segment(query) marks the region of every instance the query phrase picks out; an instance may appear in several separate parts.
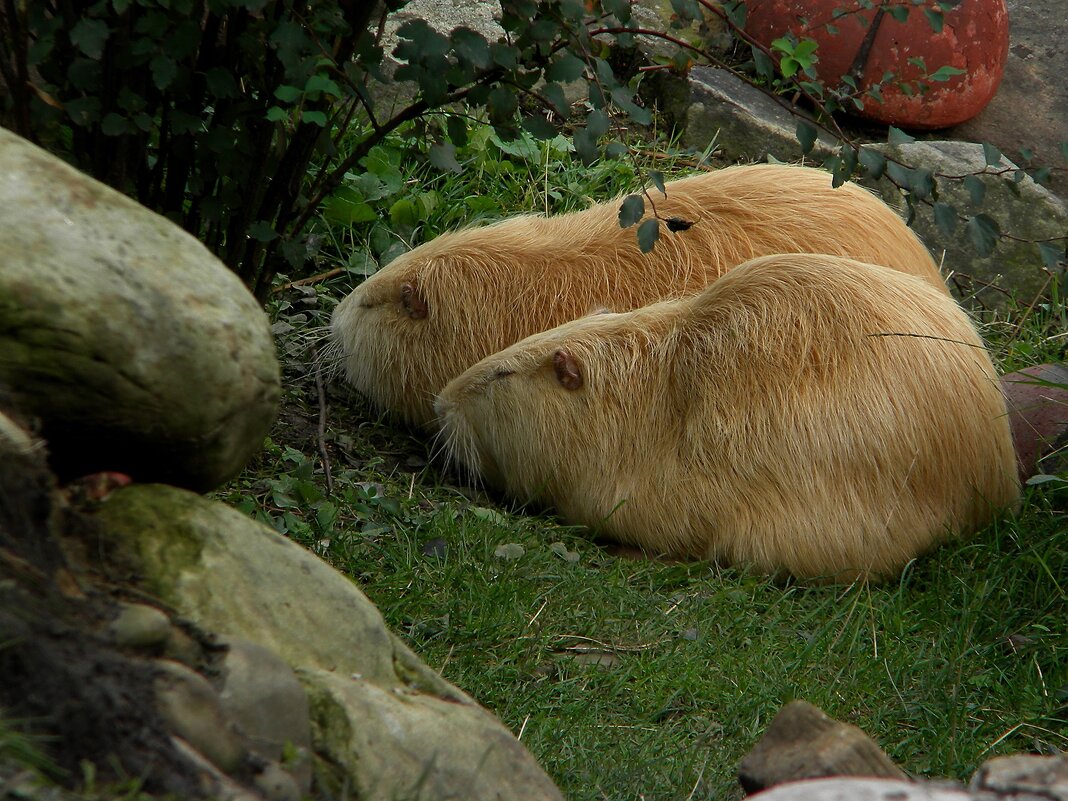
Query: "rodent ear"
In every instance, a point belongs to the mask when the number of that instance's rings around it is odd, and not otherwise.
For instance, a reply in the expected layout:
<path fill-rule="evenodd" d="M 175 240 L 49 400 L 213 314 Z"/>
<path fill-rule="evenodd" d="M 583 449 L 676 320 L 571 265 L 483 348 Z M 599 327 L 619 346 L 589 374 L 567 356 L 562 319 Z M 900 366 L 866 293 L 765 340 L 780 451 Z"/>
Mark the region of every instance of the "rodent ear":
<path fill-rule="evenodd" d="M 566 390 L 578 390 L 583 384 L 583 378 L 578 362 L 572 354 L 566 350 L 561 349 L 554 352 L 552 360 L 556 379 Z"/>
<path fill-rule="evenodd" d="M 426 317 L 428 313 L 428 307 L 425 299 L 413 282 L 406 282 L 401 286 L 400 293 L 400 301 L 405 310 L 406 314 L 413 319 L 422 319 Z"/>

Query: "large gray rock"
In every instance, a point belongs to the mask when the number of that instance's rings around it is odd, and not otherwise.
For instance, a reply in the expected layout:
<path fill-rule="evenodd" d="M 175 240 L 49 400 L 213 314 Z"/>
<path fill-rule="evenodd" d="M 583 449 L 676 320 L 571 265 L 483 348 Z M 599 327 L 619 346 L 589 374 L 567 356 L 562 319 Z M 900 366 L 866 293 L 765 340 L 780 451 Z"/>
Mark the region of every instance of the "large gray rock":
<path fill-rule="evenodd" d="M 804 118 L 776 100 L 723 69 L 699 66 L 690 71 L 686 92 L 680 96 L 678 89 L 664 88 L 668 112 L 684 127 L 683 144 L 702 152 L 713 143 L 730 160 L 762 160 L 769 155 L 784 161 L 796 160 L 804 156 L 796 136 L 798 122 Z M 827 155 L 834 149 L 835 143 L 822 135 L 815 144 L 811 155 Z"/>
<path fill-rule="evenodd" d="M 1010 21 L 1010 47 L 1003 80 L 995 97 L 979 116 L 949 131 L 952 137 L 993 144 L 1014 159 L 1020 159 L 1022 146 L 1034 151 L 1036 164 L 1068 167 L 1068 160 L 1061 152 L 1060 143 L 1068 138 L 1068 26 L 1064 0 L 1006 0 Z M 1068 173 L 1061 171 L 1053 174 L 1050 188 L 1063 197 L 1068 196 Z"/>
<path fill-rule="evenodd" d="M 1062 200 L 1026 176 L 1019 182 L 1013 181 L 1014 165 L 1004 160 L 979 178 L 986 187 L 982 205 L 973 205 L 964 181 L 938 178 L 939 199 L 966 217 L 982 212 L 996 220 L 1001 231 L 1026 241 L 1002 238 L 990 256 L 980 256 L 970 242 L 963 220 L 949 236 L 935 222 L 932 207 L 917 203 L 917 213 L 912 225 L 938 261 L 943 260 L 943 272 L 967 299 L 974 296 L 983 305 L 994 307 L 1003 305 L 1009 292 L 1026 303 L 1048 287 L 1048 277 L 1035 241 L 1062 238 L 1068 236 L 1068 208 Z M 882 144 L 869 146 L 908 166 L 926 169 L 945 176 L 962 176 L 987 170 L 982 149 L 978 144 L 946 141 L 929 141 L 895 145 Z M 900 206 L 902 193 L 884 177 L 874 186 L 889 203 Z M 1003 167 L 1010 171 L 1003 175 L 994 174 Z"/>
<path fill-rule="evenodd" d="M 106 470 L 128 473 L 141 480 L 158 480 L 202 490 L 212 488 L 235 474 L 258 448 L 274 417 L 279 394 L 279 371 L 265 315 L 237 277 L 192 237 L 164 219 L 6 130 L 0 129 L 0 385 L 6 385 L 22 413 L 41 418 L 55 468 L 62 478 Z"/>
<path fill-rule="evenodd" d="M 314 750 L 330 765 L 340 766 L 360 799 L 393 799 L 417 786 L 419 799 L 561 799 L 557 788 L 497 719 L 424 665 L 387 628 L 377 610 L 348 579 L 299 546 L 235 510 L 184 491 L 160 485 L 134 485 L 113 493 L 96 513 L 102 535 L 103 570 L 117 576 L 135 576 L 138 589 L 156 597 L 201 629 L 248 640 L 274 651 L 296 670 L 310 695 Z"/>

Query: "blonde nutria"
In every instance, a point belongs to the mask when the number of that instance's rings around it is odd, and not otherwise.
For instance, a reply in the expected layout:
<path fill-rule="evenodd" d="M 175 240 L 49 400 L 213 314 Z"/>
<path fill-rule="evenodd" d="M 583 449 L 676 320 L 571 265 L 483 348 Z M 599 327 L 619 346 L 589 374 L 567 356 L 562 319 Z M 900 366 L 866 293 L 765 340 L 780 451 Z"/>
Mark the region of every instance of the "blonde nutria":
<path fill-rule="evenodd" d="M 378 406 L 417 426 L 433 423 L 432 400 L 445 384 L 475 362 L 525 337 L 582 316 L 599 307 L 622 311 L 699 291 L 731 267 L 755 256 L 781 252 L 814 252 L 848 256 L 918 275 L 945 292 L 937 267 L 924 246 L 891 209 L 871 193 L 851 183 L 835 190 L 826 171 L 789 165 L 754 165 L 728 168 L 669 183 L 666 198 L 654 189 L 650 193 L 662 218 L 677 217 L 696 222 L 689 230 L 662 234 L 652 253 L 640 253 L 634 228 L 620 228 L 618 199 L 575 213 L 548 218 L 530 215 L 440 236 L 402 256 L 354 290 L 333 312 L 331 357 L 340 361 L 350 383 Z"/>
<path fill-rule="evenodd" d="M 1006 408 L 991 361 L 967 316 L 950 297 L 923 279 L 838 257 L 792 253 L 758 258 L 736 267 L 698 295 L 658 303 L 632 312 L 591 315 L 531 337 L 481 361 L 450 383 L 435 402 L 447 450 L 456 461 L 517 500 L 551 504 L 566 521 L 592 526 L 605 536 L 659 554 L 750 564 L 760 571 L 839 580 L 887 576 L 951 532 L 972 532 L 1016 501 L 1020 489 Z"/>

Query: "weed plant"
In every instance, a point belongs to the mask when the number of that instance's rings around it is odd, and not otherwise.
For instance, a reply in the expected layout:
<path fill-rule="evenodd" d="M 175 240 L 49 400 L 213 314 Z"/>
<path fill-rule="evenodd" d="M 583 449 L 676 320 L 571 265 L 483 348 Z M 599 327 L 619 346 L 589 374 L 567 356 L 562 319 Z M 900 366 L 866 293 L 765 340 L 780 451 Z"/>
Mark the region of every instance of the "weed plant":
<path fill-rule="evenodd" d="M 676 564 L 618 558 L 591 540 L 590 532 L 562 525 L 552 517 L 515 510 L 458 483 L 431 458 L 423 439 L 392 428 L 339 384 L 323 380 L 305 347 L 341 295 L 366 272 L 436 233 L 481 218 L 575 208 L 640 186 L 639 170 L 661 169 L 669 176 L 696 166 L 682 158 L 622 160 L 582 168 L 569 160 L 566 143 L 500 143 L 484 130 L 459 153 L 463 175 L 432 174 L 402 138 L 374 151 L 365 175 L 355 176 L 320 221 L 322 267 L 345 267 L 339 279 L 277 293 L 274 308 L 285 365 L 287 392 L 282 414 L 263 455 L 222 495 L 314 551 L 356 580 L 396 631 L 434 668 L 496 713 L 533 753 L 570 799 L 717 799 L 741 797 L 734 772 L 782 704 L 801 697 L 868 732 L 909 774 L 966 780 L 986 757 L 1017 751 L 1048 753 L 1068 746 L 1068 484 L 1056 480 L 1028 489 L 1021 513 L 965 541 L 951 543 L 909 565 L 899 580 L 876 586 L 815 587 L 773 581 L 706 563 Z M 1007 370 L 1065 356 L 1064 309 L 1053 303 L 1014 311 L 984 328 L 999 363 Z M 328 492 L 319 442 L 320 386 L 326 398 L 325 448 L 330 457 L 332 492 Z"/>

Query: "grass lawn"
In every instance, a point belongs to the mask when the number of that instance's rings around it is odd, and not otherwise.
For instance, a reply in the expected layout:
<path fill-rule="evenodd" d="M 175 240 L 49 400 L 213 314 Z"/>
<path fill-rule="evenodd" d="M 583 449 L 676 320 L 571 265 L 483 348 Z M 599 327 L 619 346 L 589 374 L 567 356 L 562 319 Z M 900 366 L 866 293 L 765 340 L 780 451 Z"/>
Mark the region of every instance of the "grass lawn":
<path fill-rule="evenodd" d="M 767 580 L 705 563 L 675 564 L 617 558 L 589 539 L 589 534 L 548 517 L 525 514 L 467 487 L 431 458 L 424 440 L 391 426 L 338 382 L 318 381 L 313 348 L 334 304 L 364 274 L 404 249 L 463 223 L 524 211 L 560 211 L 609 197 L 637 186 L 636 169 L 662 169 L 669 177 L 696 168 L 695 160 L 653 154 L 584 168 L 571 164 L 563 139 L 548 147 L 498 143 L 484 130 L 459 154 L 467 170 L 457 177 L 431 174 L 401 140 L 374 152 L 370 166 L 328 205 L 319 230 L 322 268 L 347 267 L 342 277 L 276 293 L 273 312 L 285 369 L 286 401 L 267 450 L 219 495 L 314 550 L 358 582 L 392 625 L 431 666 L 502 717 L 571 799 L 737 799 L 736 767 L 783 703 L 800 697 L 865 730 L 910 774 L 965 779 L 992 754 L 1068 748 L 1068 483 L 1053 481 L 1029 489 L 1022 512 L 969 540 L 948 545 L 910 565 L 898 582 L 877 586 L 813 587 Z M 1053 306 L 1002 316 L 983 327 L 998 363 L 1005 370 L 1064 356 L 1064 311 Z M 318 435 L 324 407 L 323 438 L 333 486 L 328 490 Z"/>

